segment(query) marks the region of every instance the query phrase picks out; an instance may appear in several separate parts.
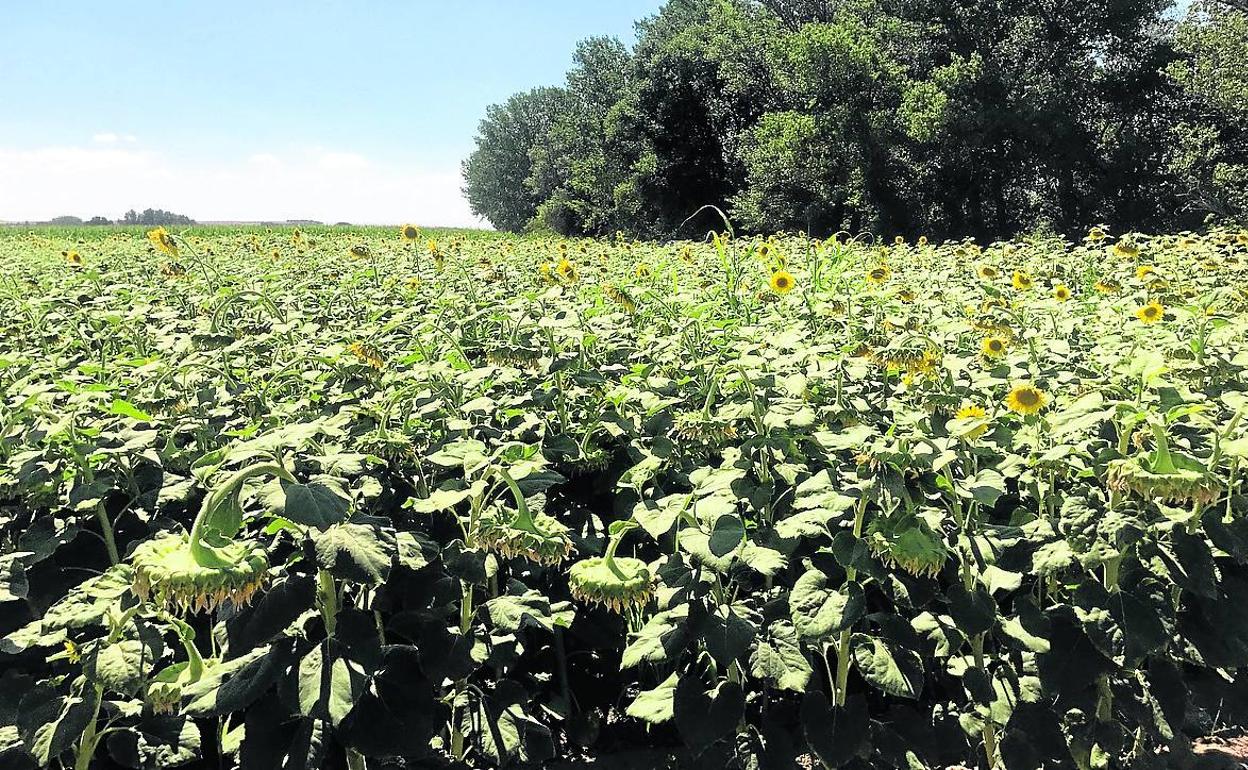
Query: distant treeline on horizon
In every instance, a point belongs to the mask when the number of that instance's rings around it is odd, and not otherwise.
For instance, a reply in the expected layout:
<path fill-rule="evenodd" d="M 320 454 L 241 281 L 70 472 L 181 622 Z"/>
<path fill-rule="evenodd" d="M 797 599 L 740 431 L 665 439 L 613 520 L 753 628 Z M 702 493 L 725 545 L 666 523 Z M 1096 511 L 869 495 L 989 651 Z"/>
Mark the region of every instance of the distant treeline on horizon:
<path fill-rule="evenodd" d="M 1246 0 L 1198 0 L 1179 18 L 1172 0 L 1098 0 L 1058 3 L 1023 0 L 669 0 L 656 15 L 639 23 L 634 47 L 606 37 L 581 42 L 563 86 L 535 88 L 489 108 L 463 170 L 466 195 L 474 212 L 504 230 L 553 231 L 570 235 L 694 236 L 720 224 L 709 210 L 690 222 L 689 215 L 713 203 L 747 232 L 793 231 L 990 239 L 1039 229 L 1071 234 L 1100 223 L 1114 232 L 1192 229 L 1213 219 L 1242 221 L 1248 206 L 1248 16 Z"/>

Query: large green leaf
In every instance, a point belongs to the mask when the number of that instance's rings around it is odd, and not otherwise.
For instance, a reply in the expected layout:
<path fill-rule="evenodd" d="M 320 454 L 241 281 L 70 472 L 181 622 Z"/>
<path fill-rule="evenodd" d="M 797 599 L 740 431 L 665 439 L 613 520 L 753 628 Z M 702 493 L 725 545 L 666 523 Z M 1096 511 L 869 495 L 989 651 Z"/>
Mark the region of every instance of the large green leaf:
<path fill-rule="evenodd" d="M 889 695 L 917 700 L 923 685 L 923 670 L 921 658 L 912 651 L 889 643 L 879 638 L 861 634 L 854 634 L 851 641 L 854 661 L 857 669 L 866 681 Z"/>
<path fill-rule="evenodd" d="M 261 500 L 271 513 L 301 525 L 324 530 L 345 520 L 349 511 L 350 499 L 340 480 L 329 476 L 316 476 L 306 483 L 294 482 L 279 478 L 273 480 L 264 486 L 261 495 Z"/>
<path fill-rule="evenodd" d="M 641 691 L 625 711 L 628 715 L 642 720 L 652 724 L 659 724 L 671 720 L 674 715 L 674 694 L 679 678 L 676 673 L 672 673 L 655 688 Z"/>
<path fill-rule="evenodd" d="M 861 587 L 856 583 L 849 583 L 837 589 L 828 588 L 828 576 L 820 570 L 812 568 L 806 571 L 795 583 L 789 598 L 791 617 L 797 632 L 802 638 L 826 641 L 836 634 L 853 626 L 865 614 L 865 599 Z"/>
<path fill-rule="evenodd" d="M 396 550 L 394 535 L 373 526 L 351 522 L 335 525 L 313 537 L 314 547 L 319 566 L 340 579 L 366 585 L 379 585 L 384 582 L 389 573 Z"/>

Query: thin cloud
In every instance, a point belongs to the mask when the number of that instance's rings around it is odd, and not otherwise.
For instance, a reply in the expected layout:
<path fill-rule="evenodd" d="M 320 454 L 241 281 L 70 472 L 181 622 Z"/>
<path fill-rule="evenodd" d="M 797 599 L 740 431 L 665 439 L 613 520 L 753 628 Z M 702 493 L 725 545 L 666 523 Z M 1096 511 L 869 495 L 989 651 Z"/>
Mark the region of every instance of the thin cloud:
<path fill-rule="evenodd" d="M 64 214 L 117 217 L 129 208 L 157 207 L 182 213 L 201 221 L 241 221 L 302 219 L 387 224 L 412 221 L 431 226 L 481 226 L 459 191 L 462 183 L 457 169 L 417 167 L 375 162 L 363 154 L 334 149 L 308 148 L 256 153 L 223 162 L 207 163 L 176 158 L 155 151 L 123 146 L 124 136 L 113 142 L 98 142 L 86 147 L 0 148 L 0 177 L 7 181 L 0 189 L 0 221 L 44 220 Z"/>

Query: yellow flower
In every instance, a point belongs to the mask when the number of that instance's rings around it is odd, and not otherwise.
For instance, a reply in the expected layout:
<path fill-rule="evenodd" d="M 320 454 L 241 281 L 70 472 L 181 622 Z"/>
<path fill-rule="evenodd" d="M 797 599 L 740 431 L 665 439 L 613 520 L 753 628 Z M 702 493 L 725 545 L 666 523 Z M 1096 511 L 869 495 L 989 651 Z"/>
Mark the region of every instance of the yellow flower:
<path fill-rule="evenodd" d="M 928 243 L 928 239 L 925 235 L 918 238 L 918 246 L 926 246 Z"/>
<path fill-rule="evenodd" d="M 650 277 L 652 274 L 652 269 L 647 264 L 641 263 L 636 266 L 635 271 L 636 277 L 642 279 Z"/>
<path fill-rule="evenodd" d="M 81 662 L 81 653 L 76 643 L 71 640 L 64 640 L 64 653 L 67 660 L 71 663 L 75 664 Z"/>
<path fill-rule="evenodd" d="M 63 251 L 62 255 L 70 265 L 77 267 L 83 265 L 83 259 L 77 250 L 72 250 Z"/>
<path fill-rule="evenodd" d="M 403 240 L 410 243 L 418 241 L 421 236 L 421 232 L 420 228 L 412 224 L 406 224 L 402 226 L 400 233 Z"/>
<path fill-rule="evenodd" d="M 1099 279 L 1094 286 L 1094 289 L 1101 294 L 1112 294 L 1118 292 L 1122 287 L 1115 281 L 1111 279 Z"/>
<path fill-rule="evenodd" d="M 361 341 L 357 341 L 348 346 L 348 351 L 352 353 L 357 359 L 375 369 L 381 369 L 384 364 L 384 360 L 376 349 L 369 345 Z"/>
<path fill-rule="evenodd" d="M 1099 226 L 1091 228 L 1085 240 L 1094 243 L 1098 243 L 1106 239 L 1109 234 L 1105 229 Z"/>
<path fill-rule="evenodd" d="M 1179 238 L 1177 245 L 1180 250 L 1189 250 L 1199 245 L 1199 239 L 1192 236 L 1184 236 Z"/>
<path fill-rule="evenodd" d="M 1015 288 L 1019 290 L 1028 290 L 1032 288 L 1033 284 L 1033 280 L 1029 274 L 1024 271 L 1015 271 L 1012 279 L 1012 283 Z"/>
<path fill-rule="evenodd" d="M 1139 308 L 1135 313 L 1136 317 L 1142 322 L 1146 324 L 1152 324 L 1160 321 L 1164 319 L 1165 308 L 1160 302 L 1154 301 L 1146 305 Z"/>
<path fill-rule="evenodd" d="M 562 279 L 570 283 L 575 282 L 578 278 L 578 274 L 576 269 L 572 262 L 565 257 L 562 257 L 556 269 L 556 271 Z"/>
<path fill-rule="evenodd" d="M 178 247 L 173 237 L 166 231 L 164 227 L 159 227 L 147 232 L 147 237 L 157 249 L 170 256 L 178 257 Z"/>
<path fill-rule="evenodd" d="M 1122 258 L 1133 259 L 1139 256 L 1140 252 L 1140 248 L 1132 242 L 1120 241 L 1111 248 L 1112 255 Z"/>
<path fill-rule="evenodd" d="M 1059 284 L 1054 288 L 1053 293 L 1054 298 L 1062 302 L 1068 301 L 1071 298 L 1072 294 L 1071 290 L 1063 284 Z"/>
<path fill-rule="evenodd" d="M 879 265 L 868 271 L 867 278 L 870 283 L 880 285 L 888 281 L 891 276 L 891 270 L 885 265 Z"/>
<path fill-rule="evenodd" d="M 996 268 L 989 265 L 980 265 L 977 269 L 977 274 L 981 279 L 989 281 L 996 279 L 999 274 Z"/>
<path fill-rule="evenodd" d="M 368 246 L 363 244 L 358 244 L 350 247 L 348 251 L 351 256 L 358 258 L 365 258 L 370 256 L 371 252 Z"/>
<path fill-rule="evenodd" d="M 986 418 L 986 411 L 982 407 L 972 404 L 968 404 L 961 407 L 955 416 L 957 420 L 976 421 L 967 429 L 963 433 L 966 437 L 974 439 L 980 437 L 986 433 L 989 427 Z"/>
<path fill-rule="evenodd" d="M 1021 384 L 1014 387 L 1006 397 L 1005 402 L 1008 409 L 1021 415 L 1033 415 L 1039 412 L 1046 406 L 1048 399 L 1047 395 L 1041 390 L 1029 384 Z"/>
<path fill-rule="evenodd" d="M 773 273 L 769 281 L 769 285 L 773 291 L 779 294 L 786 294 L 794 288 L 795 284 L 795 279 L 790 273 L 782 269 Z"/>
<path fill-rule="evenodd" d="M 984 356 L 990 358 L 997 358 L 1002 356 L 1006 353 L 1008 345 L 1004 339 L 994 336 L 989 336 L 984 339 L 981 345 L 981 351 Z"/>
<path fill-rule="evenodd" d="M 1154 275 L 1157 272 L 1153 266 L 1143 265 L 1136 268 L 1136 275 L 1137 279 L 1144 280 Z"/>

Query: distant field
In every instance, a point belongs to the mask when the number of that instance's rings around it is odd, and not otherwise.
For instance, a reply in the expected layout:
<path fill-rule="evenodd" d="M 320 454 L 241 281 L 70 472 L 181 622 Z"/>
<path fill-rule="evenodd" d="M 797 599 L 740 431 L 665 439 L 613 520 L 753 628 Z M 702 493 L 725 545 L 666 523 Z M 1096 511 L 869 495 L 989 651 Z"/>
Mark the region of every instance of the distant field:
<path fill-rule="evenodd" d="M 597 757 L 612 767 L 943 767 L 948 766 L 1163 767 L 1243 707 L 1231 672 L 1248 664 L 1248 496 L 1242 490 L 1248 375 L 1248 233 L 1108 235 L 989 244 L 727 237 L 667 244 L 389 228 L 192 227 L 184 231 L 0 228 L 0 700 L 0 757 L 22 764 L 170 766 L 233 754 L 246 766 L 379 766 L 396 756 L 431 767 L 552 766 Z"/>

